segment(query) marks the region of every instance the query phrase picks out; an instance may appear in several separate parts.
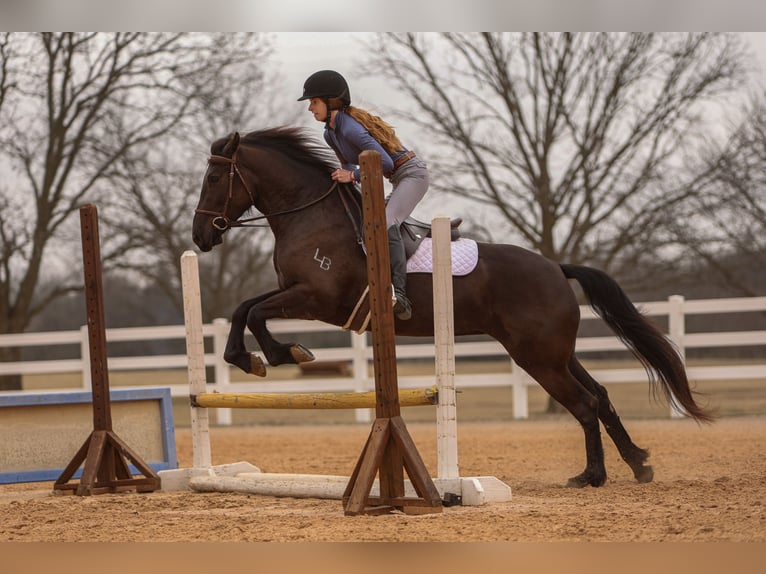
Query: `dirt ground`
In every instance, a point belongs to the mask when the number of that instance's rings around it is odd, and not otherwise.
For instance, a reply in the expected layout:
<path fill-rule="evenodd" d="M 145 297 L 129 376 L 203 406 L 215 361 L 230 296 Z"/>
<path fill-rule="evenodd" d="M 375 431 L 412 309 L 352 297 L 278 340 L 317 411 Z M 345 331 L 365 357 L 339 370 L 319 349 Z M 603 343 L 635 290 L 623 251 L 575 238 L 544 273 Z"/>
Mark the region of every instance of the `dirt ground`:
<path fill-rule="evenodd" d="M 512 501 L 478 507 L 447 507 L 440 514 L 367 516 L 344 516 L 341 501 L 266 497 L 246 494 L 173 492 L 103 494 L 89 497 L 53 495 L 51 482 L 0 486 L 0 541 L 32 542 L 106 541 L 115 542 L 256 542 L 354 542 L 361 541 L 426 542 L 510 541 L 523 542 L 608 541 L 615 542 L 766 542 L 766 417 L 725 418 L 705 428 L 686 420 L 630 420 L 625 423 L 637 444 L 650 450 L 656 478 L 651 484 L 637 484 L 611 443 L 605 443 L 608 481 L 603 488 L 565 489 L 566 479 L 584 468 L 583 435 L 574 421 L 564 418 L 540 421 L 469 423 L 459 425 L 459 459 L 461 476 L 496 476 L 512 487 Z M 349 475 L 358 458 L 371 427 L 365 424 L 301 426 L 260 426 L 211 429 L 213 464 L 248 461 L 265 471 Z M 430 472 L 436 473 L 436 439 L 433 424 L 413 423 L 407 426 Z M 190 430 L 176 429 L 179 467 L 190 467 L 192 460 Z"/>

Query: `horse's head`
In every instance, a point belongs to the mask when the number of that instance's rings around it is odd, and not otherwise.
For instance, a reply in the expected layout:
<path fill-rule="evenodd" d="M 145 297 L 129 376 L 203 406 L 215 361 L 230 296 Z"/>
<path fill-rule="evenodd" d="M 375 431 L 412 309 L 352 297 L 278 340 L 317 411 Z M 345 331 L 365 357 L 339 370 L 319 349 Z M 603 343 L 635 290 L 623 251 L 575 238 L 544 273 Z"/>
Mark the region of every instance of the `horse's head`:
<path fill-rule="evenodd" d="M 208 251 L 222 242 L 224 233 L 231 227 L 259 226 L 249 222 L 267 218 L 272 229 L 278 217 L 300 212 L 320 202 L 331 194 L 338 185 L 333 185 L 331 174 L 336 168 L 336 159 L 329 150 L 308 137 L 299 129 L 288 127 L 276 127 L 244 134 L 241 139 L 239 133 L 234 133 L 213 143 L 193 223 L 193 241 L 203 251 Z M 263 215 L 244 219 L 240 218 L 252 205 Z M 345 217 L 344 212 L 338 211 L 340 217 Z"/>
<path fill-rule="evenodd" d="M 229 228 L 253 203 L 253 197 L 239 170 L 237 163 L 237 153 L 240 143 L 240 135 L 236 132 L 213 143 L 207 169 L 204 176 L 200 197 L 195 213 L 192 228 L 194 243 L 205 253 L 223 241 L 223 235 Z"/>

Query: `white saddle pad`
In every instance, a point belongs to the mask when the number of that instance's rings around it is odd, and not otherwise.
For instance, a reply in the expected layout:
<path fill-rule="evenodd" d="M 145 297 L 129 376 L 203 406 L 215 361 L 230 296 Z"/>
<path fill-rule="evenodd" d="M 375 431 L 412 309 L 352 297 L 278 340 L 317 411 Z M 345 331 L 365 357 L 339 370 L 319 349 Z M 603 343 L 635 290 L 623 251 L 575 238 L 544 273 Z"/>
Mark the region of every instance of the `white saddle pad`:
<path fill-rule="evenodd" d="M 478 248 L 477 243 L 473 240 L 463 238 L 451 243 L 452 273 L 455 276 L 461 276 L 469 274 L 476 267 L 478 260 Z M 416 251 L 410 258 L 407 263 L 407 273 L 433 273 L 432 258 L 432 239 L 428 236 L 421 243 Z"/>

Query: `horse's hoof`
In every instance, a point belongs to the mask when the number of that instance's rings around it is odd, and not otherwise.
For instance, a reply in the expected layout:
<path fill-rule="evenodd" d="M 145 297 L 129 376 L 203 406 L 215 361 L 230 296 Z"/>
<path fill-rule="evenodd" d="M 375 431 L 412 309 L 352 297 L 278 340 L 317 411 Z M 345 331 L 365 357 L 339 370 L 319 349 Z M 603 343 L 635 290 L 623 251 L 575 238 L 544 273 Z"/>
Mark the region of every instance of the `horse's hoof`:
<path fill-rule="evenodd" d="M 315 357 L 312 352 L 303 346 L 299 344 L 294 344 L 290 349 L 291 355 L 297 364 L 308 362 L 315 360 Z"/>
<path fill-rule="evenodd" d="M 250 368 L 249 373 L 260 377 L 266 377 L 266 367 L 263 361 L 259 356 L 254 353 L 250 353 Z"/>
<path fill-rule="evenodd" d="M 588 486 L 599 487 L 604 485 L 606 481 L 606 476 L 592 476 L 587 473 L 583 473 L 579 475 L 571 478 L 567 482 L 566 486 L 569 488 L 582 488 Z"/>
<path fill-rule="evenodd" d="M 566 486 L 568 488 L 582 488 L 589 485 L 589 480 L 582 475 L 579 475 L 568 479 Z"/>
<path fill-rule="evenodd" d="M 643 466 L 639 471 L 634 473 L 636 480 L 640 483 L 648 483 L 652 481 L 654 474 L 652 466 Z"/>

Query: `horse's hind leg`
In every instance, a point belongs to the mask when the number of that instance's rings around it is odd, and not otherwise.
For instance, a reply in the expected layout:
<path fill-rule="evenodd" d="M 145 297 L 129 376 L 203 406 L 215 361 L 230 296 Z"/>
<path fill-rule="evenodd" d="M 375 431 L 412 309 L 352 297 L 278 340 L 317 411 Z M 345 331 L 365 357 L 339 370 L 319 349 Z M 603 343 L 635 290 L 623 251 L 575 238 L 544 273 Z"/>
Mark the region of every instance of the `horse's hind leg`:
<path fill-rule="evenodd" d="M 582 473 L 568 480 L 567 487 L 583 487 L 589 485 L 596 487 L 602 486 L 606 481 L 607 476 L 604 461 L 604 455 L 598 416 L 598 399 L 574 377 L 565 366 L 560 367 L 544 366 L 525 364 L 517 358 L 517 362 L 556 400 L 570 412 L 578 421 L 583 429 L 585 436 L 586 458 L 586 468 Z"/>
<path fill-rule="evenodd" d="M 653 470 L 651 466 L 645 464 L 649 457 L 649 453 L 635 445 L 621 421 L 608 396 L 607 390 L 592 377 L 577 359 L 573 357 L 570 362 L 570 370 L 577 379 L 598 398 L 598 415 L 606 430 L 616 446 L 622 458 L 631 468 L 637 481 L 641 483 L 651 482 L 653 478 Z"/>

